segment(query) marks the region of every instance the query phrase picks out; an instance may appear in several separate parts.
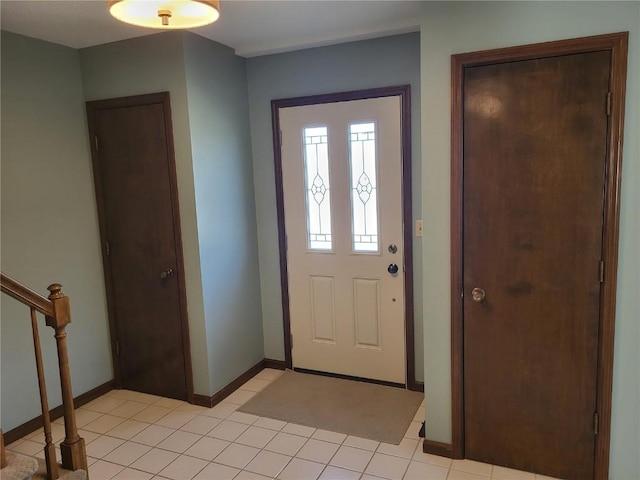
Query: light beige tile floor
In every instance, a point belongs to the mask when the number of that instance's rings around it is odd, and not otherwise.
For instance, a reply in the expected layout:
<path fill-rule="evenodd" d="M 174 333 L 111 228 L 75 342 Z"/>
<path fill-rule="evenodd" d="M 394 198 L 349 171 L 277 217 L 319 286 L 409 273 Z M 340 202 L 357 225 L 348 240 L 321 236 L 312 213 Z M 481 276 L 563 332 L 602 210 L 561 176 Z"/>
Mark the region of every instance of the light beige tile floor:
<path fill-rule="evenodd" d="M 114 390 L 75 411 L 81 436 L 85 439 L 91 480 L 142 480 L 159 479 L 182 480 L 237 480 L 264 479 L 299 480 L 541 480 L 546 477 L 467 460 L 455 460 L 423 453 L 418 433 L 424 417 L 424 405 L 420 408 L 399 446 L 392 445 L 242 413 L 235 410 L 281 374 L 279 370 L 265 369 L 246 383 L 223 402 L 210 409 L 175 400 L 124 390 Z M 8 451 L 42 457 L 43 436 L 41 430 L 7 446 Z M 64 435 L 61 418 L 53 426 L 55 441 L 60 441 Z"/>

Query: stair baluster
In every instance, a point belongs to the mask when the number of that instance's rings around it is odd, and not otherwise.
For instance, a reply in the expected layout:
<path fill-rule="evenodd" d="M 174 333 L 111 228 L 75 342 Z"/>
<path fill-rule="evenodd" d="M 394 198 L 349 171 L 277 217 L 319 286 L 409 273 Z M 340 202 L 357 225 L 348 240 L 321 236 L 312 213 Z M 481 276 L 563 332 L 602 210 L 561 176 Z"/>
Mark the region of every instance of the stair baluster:
<path fill-rule="evenodd" d="M 7 465 L 6 453 L 5 448 L 4 437 L 2 431 L 2 429 L 0 429 L 0 469 L 6 467 Z"/>
<path fill-rule="evenodd" d="M 55 450 L 55 446 L 52 441 L 51 426 L 47 394 L 41 348 L 40 344 L 36 314 L 36 310 L 32 307 L 31 310 L 31 321 L 37 372 L 41 403 L 41 409 L 43 416 L 43 423 L 45 438 L 45 446 L 44 450 L 45 456 L 45 463 L 47 471 L 48 480 L 56 480 L 59 476 Z"/>

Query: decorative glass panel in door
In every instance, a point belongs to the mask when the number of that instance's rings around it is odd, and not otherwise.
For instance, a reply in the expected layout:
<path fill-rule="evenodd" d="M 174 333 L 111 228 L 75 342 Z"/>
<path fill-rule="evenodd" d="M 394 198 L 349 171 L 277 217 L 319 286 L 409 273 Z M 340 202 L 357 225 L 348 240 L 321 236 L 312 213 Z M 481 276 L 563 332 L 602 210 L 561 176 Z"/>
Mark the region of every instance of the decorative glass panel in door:
<path fill-rule="evenodd" d="M 376 156 L 375 123 L 371 122 L 365 123 L 352 123 L 349 127 L 349 144 L 351 180 L 352 241 L 352 247 L 355 252 L 379 252 L 378 236 L 377 179 Z"/>
<path fill-rule="evenodd" d="M 322 126 L 304 127 L 304 163 L 305 171 L 308 242 L 308 250 L 332 250 L 332 242 L 330 183 L 327 126 Z"/>

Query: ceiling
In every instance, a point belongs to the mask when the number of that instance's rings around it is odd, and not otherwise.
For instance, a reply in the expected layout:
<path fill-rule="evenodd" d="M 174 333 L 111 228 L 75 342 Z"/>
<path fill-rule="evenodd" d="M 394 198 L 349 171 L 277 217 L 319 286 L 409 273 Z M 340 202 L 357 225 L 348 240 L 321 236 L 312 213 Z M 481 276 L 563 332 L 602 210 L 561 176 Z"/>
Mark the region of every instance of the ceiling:
<path fill-rule="evenodd" d="M 346 0 L 221 0 L 221 18 L 212 25 L 191 30 L 199 35 L 234 48 L 238 55 L 249 57 L 409 32 L 419 31 L 420 1 Z M 107 0 L 0 0 L 1 29 L 78 49 L 156 33 L 159 31 L 124 24 L 112 18 L 108 12 Z"/>

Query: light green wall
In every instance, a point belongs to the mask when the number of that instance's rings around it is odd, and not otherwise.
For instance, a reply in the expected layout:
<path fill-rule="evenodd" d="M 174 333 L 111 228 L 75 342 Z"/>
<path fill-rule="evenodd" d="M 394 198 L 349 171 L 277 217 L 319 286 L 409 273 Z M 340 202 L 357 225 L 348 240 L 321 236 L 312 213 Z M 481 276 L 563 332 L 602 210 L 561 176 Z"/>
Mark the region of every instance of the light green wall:
<path fill-rule="evenodd" d="M 213 394 L 264 358 L 255 208 L 245 59 L 237 56 L 231 48 L 189 33 L 184 36 L 184 51 L 196 204 L 202 285 L 204 296 L 210 383 Z"/>
<path fill-rule="evenodd" d="M 87 101 L 166 91 L 170 92 L 179 201 L 182 233 L 193 373 L 195 394 L 209 395 L 211 390 L 207 352 L 205 320 L 199 249 L 188 107 L 182 32 L 168 32 L 87 48 L 80 50 L 80 55 L 85 97 Z"/>
<path fill-rule="evenodd" d="M 260 258 L 260 273 L 265 353 L 268 358 L 284 360 L 284 336 L 283 331 L 274 167 L 270 102 L 276 99 L 405 84 L 411 84 L 412 135 L 413 219 L 421 219 L 420 106 L 420 79 L 419 62 L 420 34 L 408 34 L 248 59 L 249 99 L 253 153 L 257 222 Z M 422 380 L 423 353 L 422 344 L 422 271 L 422 244 L 414 237 L 413 249 L 414 263 L 416 379 Z"/>
<path fill-rule="evenodd" d="M 108 333 L 105 295 L 89 146 L 87 141 L 84 100 L 78 54 L 75 50 L 2 31 L 1 44 L 2 80 L 1 103 L 1 138 L 1 271 L 45 295 L 48 284 L 60 282 L 71 301 L 72 323 L 67 327 L 70 364 L 74 393 L 82 393 L 113 379 Z M 1 427 L 7 431 L 39 415 L 40 407 L 29 314 L 29 309 L 2 294 L 1 309 Z M 46 368 L 50 407 L 61 404 L 56 352 L 52 329 L 45 326 L 43 317 L 39 315 L 39 327 Z"/>
<path fill-rule="evenodd" d="M 450 162 L 450 55 L 459 53 L 622 31 L 630 32 L 623 167 L 623 174 L 615 348 L 610 477 L 614 479 L 639 479 L 640 475 L 638 450 L 640 443 L 640 378 L 638 374 L 640 343 L 639 319 L 640 221 L 638 210 L 640 203 L 639 105 L 640 81 L 640 2 L 425 2 L 422 7 L 421 36 L 423 178 L 423 207 L 426 233 L 423 241 L 425 378 L 427 439 L 444 442 L 451 442 L 450 300 L 449 193 Z"/>

